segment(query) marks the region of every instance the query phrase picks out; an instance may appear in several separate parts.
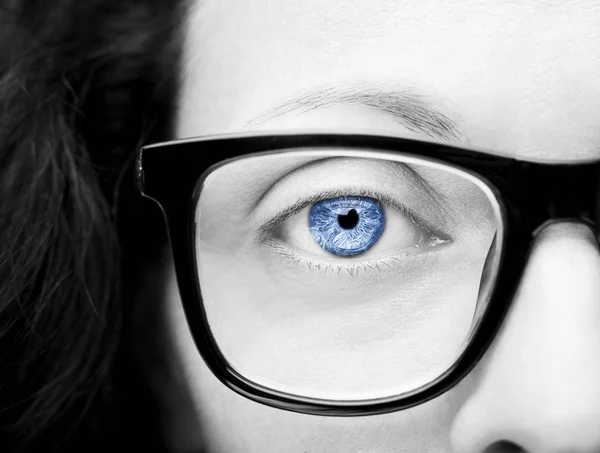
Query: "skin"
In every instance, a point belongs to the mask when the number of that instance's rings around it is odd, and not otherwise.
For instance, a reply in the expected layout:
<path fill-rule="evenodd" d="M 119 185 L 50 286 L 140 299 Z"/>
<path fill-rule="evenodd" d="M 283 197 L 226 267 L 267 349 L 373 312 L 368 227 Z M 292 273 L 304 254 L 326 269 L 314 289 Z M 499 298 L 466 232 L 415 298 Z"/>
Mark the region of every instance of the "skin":
<path fill-rule="evenodd" d="M 305 128 L 363 129 L 428 139 L 373 109 L 344 104 L 252 121 L 293 94 L 326 84 L 334 86 L 365 82 L 379 86 L 410 87 L 425 94 L 460 130 L 451 141 L 525 159 L 580 159 L 600 157 L 600 1 L 413 1 L 253 0 L 195 1 L 185 29 L 183 70 L 176 123 L 177 139 L 214 133 Z M 169 384 L 185 396 L 170 406 L 169 431 L 174 449 L 191 450 L 204 446 L 209 452 L 407 452 L 418 451 L 476 453 L 487 451 L 568 452 L 600 452 L 600 254 L 591 231 L 581 225 L 566 222 L 545 228 L 537 238 L 520 286 L 504 325 L 487 354 L 467 378 L 441 397 L 412 409 L 381 416 L 353 418 L 316 417 L 285 412 L 251 402 L 226 389 L 207 369 L 194 346 L 182 311 L 172 269 L 168 274 L 164 308 L 173 368 L 179 370 L 177 381 Z"/>

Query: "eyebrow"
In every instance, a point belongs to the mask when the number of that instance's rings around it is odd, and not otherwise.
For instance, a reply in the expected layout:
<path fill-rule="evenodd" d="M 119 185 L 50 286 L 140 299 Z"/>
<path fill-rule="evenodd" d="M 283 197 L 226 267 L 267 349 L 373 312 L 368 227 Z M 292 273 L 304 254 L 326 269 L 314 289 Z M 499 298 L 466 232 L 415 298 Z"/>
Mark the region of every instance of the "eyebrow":
<path fill-rule="evenodd" d="M 357 85 L 346 87 L 339 85 L 314 88 L 291 97 L 280 104 L 275 106 L 248 122 L 249 126 L 292 113 L 300 114 L 338 104 L 360 105 L 372 108 L 391 117 L 408 130 L 424 134 L 430 137 L 447 141 L 467 142 L 466 136 L 459 128 L 456 120 L 434 106 L 435 102 L 429 97 L 413 88 L 391 89 L 386 89 L 368 85 Z M 455 113 L 452 117 L 459 117 Z"/>

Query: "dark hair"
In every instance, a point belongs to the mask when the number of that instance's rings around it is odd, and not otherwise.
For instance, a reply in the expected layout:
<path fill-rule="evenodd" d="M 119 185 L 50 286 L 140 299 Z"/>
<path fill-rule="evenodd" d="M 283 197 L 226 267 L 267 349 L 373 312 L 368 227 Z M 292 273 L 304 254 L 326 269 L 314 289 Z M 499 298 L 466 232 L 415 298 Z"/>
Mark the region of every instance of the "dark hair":
<path fill-rule="evenodd" d="M 130 339 L 135 295 L 145 263 L 158 259 L 164 237 L 160 217 L 138 204 L 129 175 L 133 155 L 145 141 L 168 138 L 176 87 L 180 23 L 183 13 L 183 0 L 0 0 L 0 445 L 3 451 L 99 451 L 127 448 L 158 450 L 153 404 L 143 376 L 131 355 Z"/>

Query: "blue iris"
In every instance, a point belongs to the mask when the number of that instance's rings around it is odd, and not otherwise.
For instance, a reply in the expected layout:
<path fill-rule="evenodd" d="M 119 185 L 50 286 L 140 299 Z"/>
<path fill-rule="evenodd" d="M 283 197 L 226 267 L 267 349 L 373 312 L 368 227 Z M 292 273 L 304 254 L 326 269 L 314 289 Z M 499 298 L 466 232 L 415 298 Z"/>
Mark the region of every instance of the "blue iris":
<path fill-rule="evenodd" d="M 311 233 L 319 245 L 327 252 L 340 256 L 352 256 L 360 254 L 371 248 L 379 239 L 385 229 L 385 217 L 383 209 L 377 201 L 371 198 L 356 196 L 346 196 L 321 201 L 312 205 L 309 215 L 309 225 Z"/>

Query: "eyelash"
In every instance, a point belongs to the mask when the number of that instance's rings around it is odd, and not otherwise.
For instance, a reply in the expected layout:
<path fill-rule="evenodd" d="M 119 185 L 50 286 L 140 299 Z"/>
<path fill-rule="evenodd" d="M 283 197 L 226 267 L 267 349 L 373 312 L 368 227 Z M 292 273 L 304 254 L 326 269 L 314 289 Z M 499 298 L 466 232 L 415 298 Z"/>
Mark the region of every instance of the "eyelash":
<path fill-rule="evenodd" d="M 382 267 L 392 267 L 393 264 L 402 263 L 407 259 L 411 258 L 411 255 L 405 252 L 383 258 L 373 261 L 364 261 L 348 265 L 344 265 L 321 262 L 315 262 L 300 256 L 294 252 L 282 246 L 274 240 L 270 239 L 263 242 L 270 246 L 283 258 L 297 266 L 304 265 L 311 271 L 318 271 L 325 276 L 331 271 L 338 276 L 346 273 L 352 278 L 358 277 L 361 270 L 365 273 L 376 271 L 380 272 L 384 270 Z"/>

